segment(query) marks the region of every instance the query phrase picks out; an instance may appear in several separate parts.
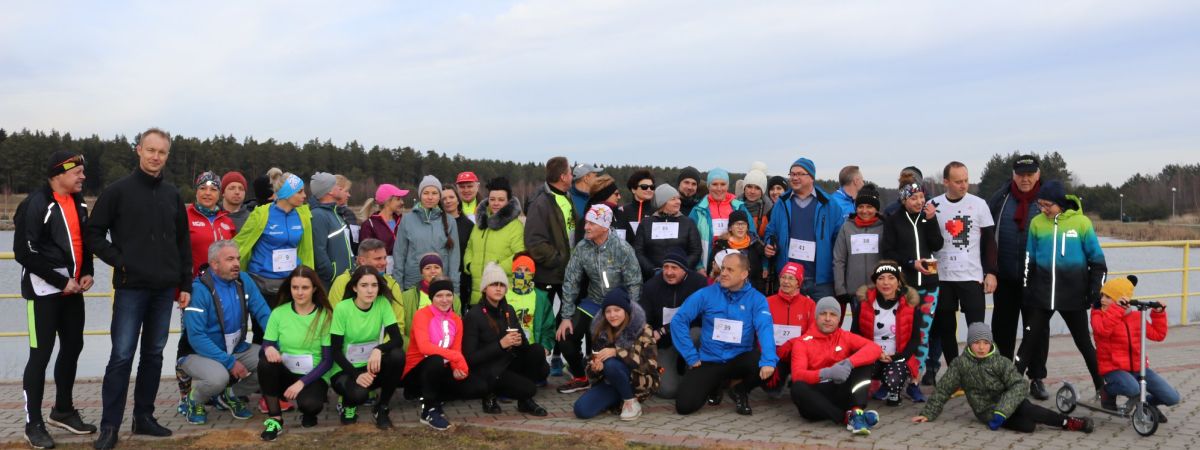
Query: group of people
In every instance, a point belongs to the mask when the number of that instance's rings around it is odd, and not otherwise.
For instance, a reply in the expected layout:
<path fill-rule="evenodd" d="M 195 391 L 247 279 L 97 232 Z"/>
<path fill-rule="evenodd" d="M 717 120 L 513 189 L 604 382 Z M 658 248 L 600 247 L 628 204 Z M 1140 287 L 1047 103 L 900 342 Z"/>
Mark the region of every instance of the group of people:
<path fill-rule="evenodd" d="M 134 434 L 171 436 L 152 416 L 173 302 L 183 310 L 176 370 L 180 391 L 178 411 L 194 424 L 206 423 L 210 407 L 244 420 L 253 417 L 251 395 L 266 418 L 261 437 L 272 441 L 284 431 L 283 411 L 298 409 L 301 427 L 314 427 L 333 389 L 340 423 L 356 423 L 359 407 L 369 407 L 376 427 L 391 428 L 390 405 L 396 390 L 420 404 L 419 421 L 441 431 L 451 426 L 441 406 L 449 400 L 479 399 L 484 413 L 501 413 L 503 401 L 514 400 L 518 413 L 546 416 L 534 397 L 564 362 L 569 379 L 556 388 L 562 394 L 581 392 L 573 411 L 581 420 L 609 412 L 636 421 L 650 395 L 673 400 L 678 414 L 691 414 L 728 396 L 739 414 L 753 414 L 748 394 L 758 386 L 773 398 L 789 394 L 801 416 L 867 434 L 880 419 L 867 400 L 926 402 L 919 384 L 937 385 L 916 423 L 934 419 L 955 390 L 964 389 L 973 412 L 990 427 L 1032 431 L 1035 422 L 1090 432 L 1091 419 L 1065 417 L 1024 399 L 1044 399 L 1049 318 L 1055 311 L 1066 320 L 1106 407 L 1137 392 L 1140 323 L 1125 310 L 1136 280 L 1110 280 L 1094 231 L 1079 202 L 1058 181 L 1041 181 L 1036 157 L 1023 156 L 1013 166 L 1013 182 L 987 201 L 969 193 L 967 166 L 953 161 L 942 172 L 946 192 L 931 199 L 919 168 L 901 170 L 898 201 L 883 208 L 878 190 L 852 165 L 839 171 L 839 190 L 829 194 L 815 184 L 816 163 L 798 158 L 783 177 L 770 177 L 758 162 L 735 184 L 726 170 L 685 168 L 672 186 L 645 169 L 634 172 L 625 183 L 634 199 L 622 205 L 616 181 L 597 167 L 557 157 L 547 160 L 545 182 L 521 203 L 503 176 L 482 182 L 469 170 L 445 186 L 431 174 L 419 181 L 411 210 L 404 212 L 406 189 L 380 184 L 362 222 L 348 206 L 350 179 L 319 171 L 307 179 L 273 168 L 250 184 L 239 172 L 199 174 L 194 202 L 185 204 L 177 188 L 162 180 L 171 142 L 167 132 L 150 128 L 137 141 L 138 168 L 104 189 L 89 216 L 82 194 L 83 156 L 60 150 L 50 158 L 47 185 L 29 195 L 17 210 L 16 255 L 23 267 L 22 292 L 30 307 L 30 358 L 25 370 L 26 438 L 37 449 L 54 446 L 40 411 L 45 372 L 57 337 L 60 349 L 55 370 L 57 398 L 48 423 L 78 434 L 97 432 L 72 406 L 71 388 L 82 343 L 83 293 L 93 287 L 93 254 L 113 267 L 112 351 L 102 390 L 104 408 L 95 449 L 116 447 L 135 351 L 141 342 L 132 424 Z M 1180 397 L 1161 377 L 1147 370 L 1151 402 L 1173 405 Z M 964 358 L 958 358 L 958 310 L 970 328 Z M 1165 312 L 1157 310 L 1147 337 L 1165 339 Z M 984 325 L 985 294 L 996 295 L 992 325 Z M 1018 317 L 1026 324 L 1020 349 L 1015 348 Z M 1088 332 L 1088 309 L 1099 355 Z M 948 370 L 937 378 L 943 357 Z"/>

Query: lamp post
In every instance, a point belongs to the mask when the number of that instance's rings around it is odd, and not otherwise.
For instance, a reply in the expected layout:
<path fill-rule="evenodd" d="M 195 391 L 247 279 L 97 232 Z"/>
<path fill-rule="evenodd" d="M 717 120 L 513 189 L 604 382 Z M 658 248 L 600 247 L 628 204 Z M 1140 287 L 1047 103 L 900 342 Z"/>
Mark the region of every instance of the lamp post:
<path fill-rule="evenodd" d="M 1175 203 L 1177 187 L 1173 187 L 1171 188 L 1172 196 L 1172 217 L 1176 217 L 1176 201 Z"/>
<path fill-rule="evenodd" d="M 1123 201 L 1124 194 L 1123 193 L 1119 193 L 1120 200 L 1119 205 L 1120 203 L 1120 214 L 1119 221 L 1124 222 Z"/>

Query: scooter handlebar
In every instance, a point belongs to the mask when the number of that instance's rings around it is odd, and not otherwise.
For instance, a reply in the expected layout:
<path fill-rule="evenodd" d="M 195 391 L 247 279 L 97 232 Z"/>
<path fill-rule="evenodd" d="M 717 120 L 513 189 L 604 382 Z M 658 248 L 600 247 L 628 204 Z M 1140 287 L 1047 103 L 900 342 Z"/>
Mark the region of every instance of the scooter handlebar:
<path fill-rule="evenodd" d="M 1140 310 L 1151 309 L 1160 309 L 1165 308 L 1165 305 L 1159 302 L 1155 301 L 1141 301 L 1131 300 L 1124 303 L 1127 305 L 1136 308 Z"/>

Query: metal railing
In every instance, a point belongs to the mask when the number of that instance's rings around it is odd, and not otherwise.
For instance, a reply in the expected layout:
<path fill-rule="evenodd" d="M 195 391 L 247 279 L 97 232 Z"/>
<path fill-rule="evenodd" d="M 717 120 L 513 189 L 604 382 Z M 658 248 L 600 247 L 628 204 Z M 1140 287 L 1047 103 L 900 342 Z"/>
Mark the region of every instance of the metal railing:
<path fill-rule="evenodd" d="M 1200 240 L 1182 240 L 1178 241 L 1118 242 L 1102 243 L 1101 247 L 1105 249 L 1126 248 L 1166 247 L 1183 247 L 1182 266 L 1173 268 L 1145 269 L 1125 271 L 1110 271 L 1107 275 L 1131 275 L 1169 273 L 1181 273 L 1181 291 L 1173 293 L 1135 296 L 1134 300 L 1179 299 L 1181 311 L 1181 324 L 1186 325 L 1190 324 L 1188 313 L 1189 298 L 1200 294 L 1200 292 L 1189 292 L 1189 286 L 1190 272 L 1200 270 L 1200 266 L 1192 267 L 1190 263 L 1190 251 L 1193 246 L 1200 247 Z M 111 301 L 114 293 L 110 292 L 99 293 L 95 292 L 85 293 L 85 298 L 107 298 Z M 0 338 L 29 336 L 27 332 L 0 332 Z M 110 330 L 85 330 L 84 335 L 110 335 Z M 11 299 L 22 299 L 21 294 L 14 294 L 0 293 L 0 300 Z M 0 252 L 0 261 L 15 259 L 13 252 Z M 171 329 L 170 333 L 179 333 L 179 329 Z"/>

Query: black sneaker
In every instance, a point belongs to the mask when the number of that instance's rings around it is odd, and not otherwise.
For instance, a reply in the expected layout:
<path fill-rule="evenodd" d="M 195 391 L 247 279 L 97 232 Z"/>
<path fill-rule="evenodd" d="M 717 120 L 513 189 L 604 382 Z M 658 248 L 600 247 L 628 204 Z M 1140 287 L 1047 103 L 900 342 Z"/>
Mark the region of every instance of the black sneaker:
<path fill-rule="evenodd" d="M 489 414 L 499 414 L 503 411 L 498 403 L 497 398 L 493 395 L 488 395 L 483 398 L 481 407 L 483 412 Z"/>
<path fill-rule="evenodd" d="M 921 385 L 926 386 L 936 386 L 936 371 L 930 369 L 922 376 L 921 381 Z"/>
<path fill-rule="evenodd" d="M 575 378 L 561 385 L 557 389 L 558 393 L 565 394 L 572 393 L 590 389 L 590 384 L 586 378 Z"/>
<path fill-rule="evenodd" d="M 517 400 L 517 408 L 518 412 L 527 414 L 538 417 L 544 417 L 548 415 L 548 412 L 541 406 L 535 402 L 533 398 L 522 400 Z"/>
<path fill-rule="evenodd" d="M 720 405 L 722 401 L 723 395 L 722 389 L 719 387 L 710 392 L 707 398 L 706 403 L 711 406 L 715 406 Z"/>
<path fill-rule="evenodd" d="M 735 402 L 736 412 L 740 415 L 752 415 L 752 410 L 749 404 L 748 394 L 739 392 L 739 389 L 729 389 L 729 397 Z"/>
<path fill-rule="evenodd" d="M 118 429 L 114 428 L 101 428 L 99 436 L 93 443 L 93 448 L 96 450 L 109 450 L 115 448 L 118 441 Z"/>
<path fill-rule="evenodd" d="M 430 406 L 424 407 L 420 418 L 420 422 L 429 426 L 439 431 L 447 430 L 451 425 L 449 421 L 445 418 L 440 406 Z"/>
<path fill-rule="evenodd" d="M 1105 390 L 1101 389 L 1098 396 L 1100 405 L 1103 409 L 1111 411 L 1118 411 L 1118 407 L 1116 402 L 1116 398 Z"/>
<path fill-rule="evenodd" d="M 139 418 L 134 418 L 131 426 L 133 434 L 138 435 L 145 435 L 157 437 L 169 437 L 174 433 L 169 429 L 160 425 L 154 417 L 150 416 Z"/>
<path fill-rule="evenodd" d="M 278 419 L 270 417 L 263 422 L 264 430 L 260 435 L 261 440 L 269 442 L 275 441 L 283 431 L 282 419 Z"/>
<path fill-rule="evenodd" d="M 1050 396 L 1044 385 L 1043 380 L 1039 379 L 1033 379 L 1030 383 L 1030 396 L 1038 400 L 1047 400 Z"/>
<path fill-rule="evenodd" d="M 387 430 L 392 428 L 393 424 L 389 417 L 390 409 L 387 405 L 377 404 L 373 408 L 373 414 L 376 427 L 381 430 Z"/>
<path fill-rule="evenodd" d="M 55 442 L 47 431 L 44 423 L 40 422 L 36 423 L 27 423 L 25 426 L 25 438 L 30 445 L 34 448 L 41 449 L 51 449 L 55 447 Z"/>
<path fill-rule="evenodd" d="M 59 411 L 52 408 L 47 421 L 50 425 L 62 428 L 76 435 L 84 435 L 94 433 L 98 430 L 95 425 L 85 423 L 82 419 L 77 409 L 73 409 L 69 411 Z"/>
<path fill-rule="evenodd" d="M 301 424 L 302 428 L 310 428 L 314 427 L 318 425 L 318 417 L 315 415 L 301 414 Z"/>

